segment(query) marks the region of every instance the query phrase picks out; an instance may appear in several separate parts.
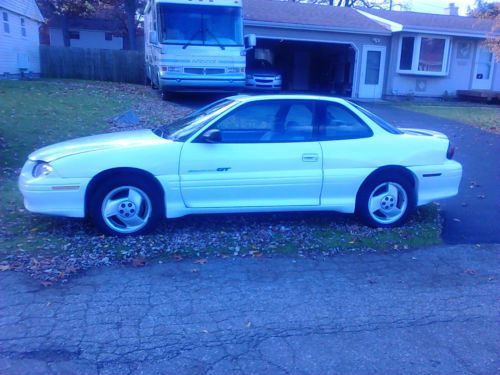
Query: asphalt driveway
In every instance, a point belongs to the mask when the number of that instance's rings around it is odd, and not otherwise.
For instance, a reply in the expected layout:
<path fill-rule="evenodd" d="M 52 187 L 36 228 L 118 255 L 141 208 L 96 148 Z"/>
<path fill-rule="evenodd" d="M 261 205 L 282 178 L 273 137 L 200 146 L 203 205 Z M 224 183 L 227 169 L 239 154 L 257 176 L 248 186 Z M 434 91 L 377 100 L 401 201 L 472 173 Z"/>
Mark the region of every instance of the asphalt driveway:
<path fill-rule="evenodd" d="M 464 169 L 462 182 L 457 196 L 440 202 L 444 221 L 443 238 L 447 243 L 500 243 L 500 136 L 457 122 L 420 113 L 412 112 L 383 103 L 372 103 L 362 102 L 361 105 L 400 127 L 424 128 L 444 132 L 456 146 L 455 159 L 461 163 Z"/>
<path fill-rule="evenodd" d="M 0 373 L 5 375 L 70 374 L 204 374 L 459 374 L 497 374 L 500 370 L 500 326 L 498 317 L 500 296 L 499 245 L 462 245 L 424 249 L 408 252 L 367 253 L 312 259 L 286 257 L 209 259 L 208 264 L 197 264 L 190 261 L 162 263 L 139 269 L 116 267 L 94 270 L 63 285 L 45 288 L 14 272 L 0 272 Z"/>

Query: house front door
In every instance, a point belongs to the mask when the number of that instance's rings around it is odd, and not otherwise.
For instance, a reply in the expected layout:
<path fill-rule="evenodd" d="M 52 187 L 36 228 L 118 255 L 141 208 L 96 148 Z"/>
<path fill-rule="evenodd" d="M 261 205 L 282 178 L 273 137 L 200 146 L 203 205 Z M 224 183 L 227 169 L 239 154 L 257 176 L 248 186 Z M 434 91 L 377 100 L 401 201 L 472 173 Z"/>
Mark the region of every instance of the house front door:
<path fill-rule="evenodd" d="M 494 56 L 487 48 L 481 47 L 479 46 L 476 53 L 475 63 L 472 80 L 471 89 L 478 89 L 487 90 L 491 89 L 493 73 L 493 68 L 494 64 L 493 60 Z"/>
<path fill-rule="evenodd" d="M 363 48 L 361 64 L 361 71 L 359 87 L 359 98 L 381 98 L 382 94 L 383 86 L 385 62 L 385 52 L 386 50 L 384 46 L 364 46 Z"/>

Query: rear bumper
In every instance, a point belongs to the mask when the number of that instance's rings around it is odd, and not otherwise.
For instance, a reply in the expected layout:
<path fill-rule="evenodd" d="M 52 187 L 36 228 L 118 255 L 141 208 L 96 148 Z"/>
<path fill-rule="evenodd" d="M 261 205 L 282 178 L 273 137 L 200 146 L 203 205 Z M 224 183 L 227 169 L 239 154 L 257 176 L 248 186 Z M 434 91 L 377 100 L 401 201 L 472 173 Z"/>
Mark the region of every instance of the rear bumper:
<path fill-rule="evenodd" d="M 457 195 L 462 176 L 462 167 L 460 163 L 452 160 L 448 160 L 444 163 L 439 165 L 430 166 L 412 167 L 408 168 L 416 175 L 418 182 L 418 194 L 417 205 L 423 205 L 436 200 L 452 197 Z"/>

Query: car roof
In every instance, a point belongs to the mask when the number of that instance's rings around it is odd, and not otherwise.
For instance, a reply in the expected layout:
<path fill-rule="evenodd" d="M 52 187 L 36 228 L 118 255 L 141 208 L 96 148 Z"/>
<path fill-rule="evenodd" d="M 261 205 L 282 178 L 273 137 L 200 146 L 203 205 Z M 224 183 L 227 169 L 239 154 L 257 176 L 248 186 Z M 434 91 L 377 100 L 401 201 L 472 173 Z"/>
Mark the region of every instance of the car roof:
<path fill-rule="evenodd" d="M 290 100 L 319 100 L 335 102 L 343 104 L 347 104 L 347 100 L 341 98 L 321 95 L 301 94 L 273 94 L 251 95 L 243 94 L 229 97 L 229 99 L 237 100 L 243 102 L 259 101 L 268 100 L 277 100 L 281 99 Z"/>

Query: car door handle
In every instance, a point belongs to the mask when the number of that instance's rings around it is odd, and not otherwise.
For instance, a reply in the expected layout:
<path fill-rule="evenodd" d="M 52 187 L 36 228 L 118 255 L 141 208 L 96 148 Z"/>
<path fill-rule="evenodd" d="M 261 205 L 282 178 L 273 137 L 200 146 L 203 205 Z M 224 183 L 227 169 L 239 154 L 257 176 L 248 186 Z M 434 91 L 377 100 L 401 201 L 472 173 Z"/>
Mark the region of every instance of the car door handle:
<path fill-rule="evenodd" d="M 311 154 L 307 153 L 302 155 L 302 160 L 305 162 L 317 162 L 318 160 L 318 154 Z"/>

